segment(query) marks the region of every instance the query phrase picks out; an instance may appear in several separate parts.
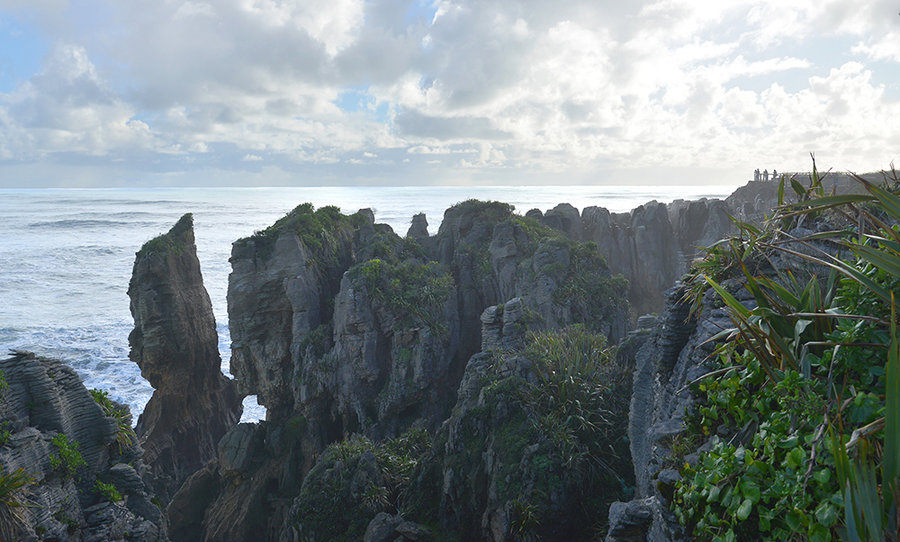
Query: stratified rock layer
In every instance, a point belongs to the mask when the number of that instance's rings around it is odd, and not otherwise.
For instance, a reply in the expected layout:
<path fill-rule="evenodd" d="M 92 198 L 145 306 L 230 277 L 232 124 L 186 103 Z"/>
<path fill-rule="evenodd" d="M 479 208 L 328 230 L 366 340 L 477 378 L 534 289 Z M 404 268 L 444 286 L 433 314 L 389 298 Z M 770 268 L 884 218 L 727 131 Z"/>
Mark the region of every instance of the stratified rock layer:
<path fill-rule="evenodd" d="M 116 419 L 106 416 L 72 369 L 60 361 L 38 357 L 28 352 L 16 352 L 11 357 L 0 360 L 0 373 L 5 386 L 0 386 L 0 468 L 6 477 L 20 470 L 33 482 L 20 493 L 24 522 L 14 528 L 14 540 L 64 540 L 105 541 L 110 540 L 167 541 L 165 518 L 158 507 L 152 503 L 153 493 L 140 477 L 147 470 L 141 458 L 141 449 L 133 443 L 116 441 L 119 430 Z M 111 484 L 123 497 L 123 501 L 111 502 L 97 491 L 96 482 Z M 60 442 L 67 449 L 76 448 L 85 464 L 71 460 L 72 469 L 67 469 Z M 126 406 L 116 404 L 115 408 L 128 412 Z M 123 414 L 125 423 L 130 424 L 130 416 Z"/>
<path fill-rule="evenodd" d="M 142 374 L 156 390 L 138 421 L 137 432 L 146 451 L 145 459 L 155 474 L 157 494 L 165 502 L 187 477 L 215 457 L 218 440 L 239 420 L 242 408 L 235 384 L 222 374 L 215 321 L 208 295 L 203 285 L 194 239 L 192 218 L 190 214 L 182 217 L 169 232 L 146 243 L 137 254 L 128 291 L 135 327 L 129 337 L 131 349 L 130 358 L 140 366 Z"/>

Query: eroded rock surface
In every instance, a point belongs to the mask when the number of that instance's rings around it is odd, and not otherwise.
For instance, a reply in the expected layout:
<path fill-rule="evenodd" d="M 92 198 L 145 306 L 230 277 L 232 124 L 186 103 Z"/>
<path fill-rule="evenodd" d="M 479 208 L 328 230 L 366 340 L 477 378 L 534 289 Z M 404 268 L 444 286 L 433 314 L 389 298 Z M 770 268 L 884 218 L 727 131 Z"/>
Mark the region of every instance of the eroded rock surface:
<path fill-rule="evenodd" d="M 87 390 L 75 372 L 63 362 L 39 357 L 27 352 L 16 352 L 10 357 L 0 360 L 0 371 L 5 386 L 0 385 L 0 468 L 5 477 L 20 471 L 30 481 L 15 498 L 27 506 L 18 509 L 24 521 L 17 525 L 3 525 L 4 529 L 11 529 L 13 540 L 68 540 L 103 541 L 112 540 L 167 541 L 165 517 L 155 503 L 152 489 L 141 477 L 147 473 L 140 447 L 131 439 L 120 440 L 121 423 L 130 428 L 131 419 L 126 406 L 114 403 L 120 419 L 108 416 Z M 123 499 L 114 503 L 96 488 L 98 483 L 110 484 Z"/>
<path fill-rule="evenodd" d="M 140 366 L 142 374 L 156 390 L 138 421 L 136 429 L 145 450 L 145 461 L 150 465 L 156 479 L 155 486 L 160 499 L 165 503 L 187 477 L 215 457 L 218 440 L 239 420 L 242 408 L 235 384 L 222 374 L 215 321 L 208 295 L 203 285 L 194 239 L 192 216 L 188 214 L 182 217 L 169 232 L 146 243 L 137 254 L 128 291 L 135 327 L 129 337 L 131 359 Z"/>
<path fill-rule="evenodd" d="M 522 328 L 553 328 L 578 322 L 616 338 L 627 331 L 627 304 L 622 297 L 628 282 L 613 276 L 594 245 L 578 243 L 535 220 L 513 214 L 510 205 L 471 201 L 449 208 L 437 236 L 424 237 L 424 216 L 416 220 L 409 236 L 401 238 L 384 225 L 373 224 L 371 210 L 343 216 L 336 209 L 301 206 L 267 230 L 234 244 L 229 289 L 229 313 L 233 344 L 232 369 L 244 394 L 255 393 L 268 410 L 267 421 L 252 431 L 238 426 L 222 440 L 217 461 L 190 479 L 170 506 L 173 538 L 187 540 L 185 533 L 207 540 L 237 540 L 248 532 L 263 532 L 267 538 L 290 540 L 304 520 L 298 517 L 298 491 L 328 445 L 359 433 L 376 442 L 399 436 L 416 424 L 433 432 L 445 421 L 457 400 L 457 390 L 470 357 L 482 348 L 482 312 L 503 300 L 518 297 L 509 307 Z M 208 502 L 200 528 L 173 509 L 178 502 Z M 511 324 L 488 332 L 500 345 L 516 332 Z M 218 488 L 211 499 L 196 497 Z"/>

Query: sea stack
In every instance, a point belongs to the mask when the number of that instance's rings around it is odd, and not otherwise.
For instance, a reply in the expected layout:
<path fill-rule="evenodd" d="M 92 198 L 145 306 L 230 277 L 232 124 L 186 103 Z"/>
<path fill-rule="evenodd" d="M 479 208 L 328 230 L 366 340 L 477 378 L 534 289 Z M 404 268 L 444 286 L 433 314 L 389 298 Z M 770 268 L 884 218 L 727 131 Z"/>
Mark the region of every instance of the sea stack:
<path fill-rule="evenodd" d="M 129 337 L 130 359 L 139 365 L 143 377 L 156 389 L 138 421 L 136 430 L 146 452 L 145 459 L 154 474 L 156 494 L 165 502 L 187 477 L 215 456 L 219 439 L 239 420 L 242 410 L 241 398 L 234 383 L 222 374 L 215 319 L 209 297 L 203 283 L 194 237 L 192 214 L 185 214 L 170 231 L 147 242 L 137 254 L 128 291 L 135 327 Z"/>

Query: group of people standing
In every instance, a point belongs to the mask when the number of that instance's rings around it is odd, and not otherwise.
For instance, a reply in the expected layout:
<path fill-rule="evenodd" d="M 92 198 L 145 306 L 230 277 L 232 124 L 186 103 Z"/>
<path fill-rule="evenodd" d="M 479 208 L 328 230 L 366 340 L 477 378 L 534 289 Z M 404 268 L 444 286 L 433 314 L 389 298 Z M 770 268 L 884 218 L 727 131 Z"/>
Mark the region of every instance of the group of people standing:
<path fill-rule="evenodd" d="M 761 181 L 759 180 L 768 181 L 770 178 L 769 173 L 767 169 L 762 172 L 762 174 L 758 168 L 754 172 L 754 181 Z M 771 176 L 772 181 L 777 178 L 777 170 L 773 169 Z"/>

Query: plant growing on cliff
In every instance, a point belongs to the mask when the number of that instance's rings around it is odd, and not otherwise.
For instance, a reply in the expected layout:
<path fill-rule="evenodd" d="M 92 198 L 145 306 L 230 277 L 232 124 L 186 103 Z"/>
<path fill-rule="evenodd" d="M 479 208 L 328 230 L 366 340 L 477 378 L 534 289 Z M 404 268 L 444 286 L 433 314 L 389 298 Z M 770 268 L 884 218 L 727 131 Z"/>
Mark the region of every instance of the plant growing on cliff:
<path fill-rule="evenodd" d="M 123 497 L 113 483 L 105 483 L 99 480 L 96 480 L 94 487 L 95 492 L 109 502 L 116 503 L 122 501 Z"/>
<path fill-rule="evenodd" d="M 621 274 L 609 276 L 608 267 L 595 242 L 574 244 L 571 249 L 570 261 L 564 280 L 558 289 L 554 291 L 553 298 L 556 303 L 569 306 L 577 321 L 593 329 L 611 317 L 617 311 L 627 314 L 629 306 L 626 296 L 630 283 Z"/>
<path fill-rule="evenodd" d="M 240 242 L 251 240 L 255 242 L 257 252 L 262 259 L 267 259 L 272 252 L 276 240 L 283 233 L 294 233 L 315 256 L 314 262 L 321 264 L 331 263 L 335 256 L 336 238 L 344 227 L 358 227 L 366 218 L 360 213 L 349 216 L 342 214 L 337 206 L 324 206 L 316 210 L 312 203 L 303 203 L 270 226 L 254 233 L 251 237 L 237 241 Z"/>
<path fill-rule="evenodd" d="M 9 440 L 12 434 L 11 430 L 7 429 L 8 421 L 0 422 L 0 447 L 6 444 Z"/>
<path fill-rule="evenodd" d="M 56 449 L 55 453 L 51 452 L 50 456 L 50 463 L 53 468 L 60 471 L 64 476 L 73 477 L 77 472 L 79 468 L 87 464 L 79 450 L 79 443 L 74 440 L 70 441 L 67 435 L 63 433 L 59 433 L 51 439 L 51 443 Z"/>
<path fill-rule="evenodd" d="M 191 213 L 185 213 L 171 229 L 168 233 L 160 235 L 146 242 L 137 253 L 138 256 L 145 256 L 151 254 L 163 254 L 172 253 L 179 254 L 185 249 L 184 245 L 181 241 L 181 237 L 185 232 L 193 227 L 193 217 Z"/>
<path fill-rule="evenodd" d="M 443 310 L 453 288 L 453 278 L 441 265 L 434 261 L 424 263 L 414 260 L 393 262 L 376 258 L 360 264 L 351 270 L 351 278 L 362 282 L 373 297 L 387 306 L 397 316 L 400 323 L 406 325 L 412 325 L 412 318 L 422 321 L 430 328 L 441 334 L 446 334 L 446 325 L 443 321 Z"/>
<path fill-rule="evenodd" d="M 116 406 L 109 397 L 107 391 L 96 389 L 91 389 L 90 392 L 95 402 L 100 406 L 103 411 L 105 416 L 114 418 L 117 426 L 116 437 L 119 452 L 135 443 L 137 439 L 135 432 L 131 424 L 132 419 L 128 408 L 124 406 Z"/>
<path fill-rule="evenodd" d="M 719 369 L 695 384 L 702 400 L 693 430 L 708 434 L 715 428 L 728 427 L 729 438 L 712 440 L 712 450 L 702 455 L 698 464 L 685 466 L 674 498 L 676 515 L 701 539 L 745 540 L 780 539 L 799 536 L 813 540 L 830 540 L 840 535 L 850 540 L 898 539 L 898 467 L 900 460 L 900 386 L 897 321 L 892 292 L 900 290 L 900 203 L 895 186 L 878 187 L 859 179 L 869 194 L 825 196 L 816 188 L 816 174 L 811 189 L 798 194 L 798 203 L 779 208 L 762 235 L 757 235 L 754 250 L 787 255 L 841 275 L 841 281 L 825 287 L 813 277 L 802 289 L 791 275 L 772 279 L 749 271 L 743 254 L 734 254 L 746 287 L 756 301 L 756 308 L 745 307 L 722 285 L 707 276 L 707 281 L 725 303 L 735 323 L 728 342 L 719 350 Z M 786 233 L 813 214 L 822 215 L 827 210 L 831 221 L 846 217 L 858 226 L 855 231 L 842 229 L 797 239 Z M 843 247 L 851 259 L 826 252 L 813 243 L 825 237 Z"/>
<path fill-rule="evenodd" d="M 412 476 L 421 457 L 431 445 L 431 437 L 425 429 L 415 427 L 400 436 L 375 443 L 357 434 L 328 446 L 304 481 L 298 500 L 296 522 L 304 539 L 327 540 L 336 542 L 361 540 L 369 522 L 378 512 L 401 513 L 400 503 L 412 480 Z"/>
<path fill-rule="evenodd" d="M 620 473 L 627 472 L 629 458 L 625 436 L 630 386 L 630 372 L 615 364 L 614 349 L 608 347 L 604 335 L 588 332 L 582 325 L 576 325 L 564 329 L 529 333 L 523 355 L 533 362 L 537 382 L 524 388 L 524 402 L 534 413 L 538 429 L 555 443 L 569 467 L 580 467 L 585 464 L 600 468 L 605 474 L 625 485 Z"/>
<path fill-rule="evenodd" d="M 11 542 L 16 540 L 25 520 L 22 509 L 27 505 L 25 499 L 25 489 L 34 482 L 22 469 L 9 473 L 5 473 L 1 464 L 0 466 L 0 542 Z"/>

